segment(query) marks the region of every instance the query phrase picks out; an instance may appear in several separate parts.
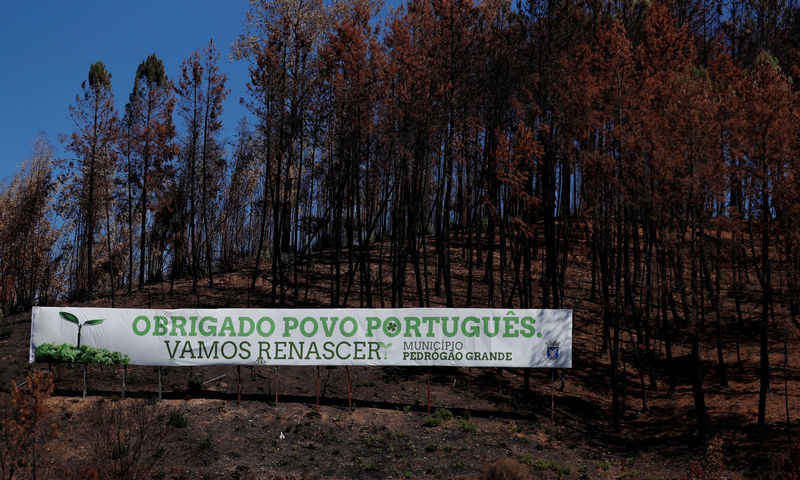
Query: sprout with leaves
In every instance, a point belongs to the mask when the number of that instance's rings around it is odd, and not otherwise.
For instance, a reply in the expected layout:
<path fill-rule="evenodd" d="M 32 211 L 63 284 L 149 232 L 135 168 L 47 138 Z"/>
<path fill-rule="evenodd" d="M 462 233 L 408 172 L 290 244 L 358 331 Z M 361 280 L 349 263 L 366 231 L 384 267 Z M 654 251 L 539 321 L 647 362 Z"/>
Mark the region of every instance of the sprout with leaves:
<path fill-rule="evenodd" d="M 390 343 L 378 342 L 379 347 L 380 347 L 384 349 L 384 358 L 385 360 L 388 359 L 388 350 L 392 345 L 392 343 Z"/>
<path fill-rule="evenodd" d="M 105 320 L 101 319 L 88 320 L 82 324 L 79 320 L 75 315 L 67 312 L 58 312 L 61 318 L 78 326 L 77 347 L 79 348 L 81 344 L 81 331 L 83 326 L 90 325 L 97 325 L 101 324 Z"/>

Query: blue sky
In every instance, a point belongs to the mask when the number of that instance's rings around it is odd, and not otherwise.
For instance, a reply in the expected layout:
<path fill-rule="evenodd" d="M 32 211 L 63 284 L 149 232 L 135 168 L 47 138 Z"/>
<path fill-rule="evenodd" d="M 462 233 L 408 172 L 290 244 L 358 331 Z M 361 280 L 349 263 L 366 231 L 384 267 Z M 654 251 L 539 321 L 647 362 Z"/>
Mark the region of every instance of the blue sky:
<path fill-rule="evenodd" d="M 56 148 L 56 157 L 67 156 L 58 141 L 58 134 L 73 131 L 67 110 L 77 95 L 92 63 L 101 60 L 112 74 L 112 82 L 117 108 L 123 108 L 131 90 L 136 69 L 140 62 L 153 52 L 163 60 L 169 77 L 177 80 L 181 62 L 195 50 L 201 50 L 213 36 L 221 55 L 221 69 L 228 77 L 229 94 L 224 106 L 225 137 L 233 136 L 237 122 L 247 112 L 239 103 L 239 97 L 246 96 L 247 66 L 245 62 L 229 63 L 229 46 L 240 32 L 248 4 L 245 0 L 227 1 L 193 0 L 140 0 L 135 2 L 74 0 L 3 2 L 3 12 L 0 16 L 0 177 L 0 185 L 8 182 L 23 159 L 30 155 L 31 142 L 41 130 Z"/>
<path fill-rule="evenodd" d="M 90 64 L 100 60 L 112 75 L 112 86 L 118 111 L 122 110 L 131 91 L 137 66 L 149 55 L 155 53 L 164 63 L 170 80 L 177 81 L 181 62 L 196 50 L 202 50 L 213 37 L 221 56 L 221 69 L 228 77 L 229 93 L 224 105 L 223 134 L 228 140 L 233 137 L 237 123 L 247 112 L 239 100 L 247 96 L 248 66 L 246 61 L 231 63 L 229 56 L 231 44 L 241 32 L 248 5 L 247 0 L 140 0 L 134 3 L 115 0 L 44 0 L 4 2 L 0 22 L 0 187 L 10 181 L 20 163 L 30 155 L 32 141 L 42 130 L 54 147 L 56 158 L 69 158 L 57 135 L 71 133 L 74 127 L 68 117 L 68 109 L 81 91 L 81 84 L 87 77 Z M 386 0 L 383 13 L 400 4 L 402 0 Z M 181 129 L 177 115 L 174 120 Z"/>

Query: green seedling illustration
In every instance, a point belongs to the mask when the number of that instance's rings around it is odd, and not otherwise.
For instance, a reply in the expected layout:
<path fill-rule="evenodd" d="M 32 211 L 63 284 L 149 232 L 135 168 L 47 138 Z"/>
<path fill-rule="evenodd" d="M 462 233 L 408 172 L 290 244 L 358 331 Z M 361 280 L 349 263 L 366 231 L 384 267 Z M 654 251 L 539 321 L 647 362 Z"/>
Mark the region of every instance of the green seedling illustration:
<path fill-rule="evenodd" d="M 75 315 L 67 312 L 59 312 L 60 317 L 65 320 L 78 326 L 77 347 L 80 348 L 81 342 L 81 331 L 84 326 L 91 325 L 97 325 L 101 324 L 105 320 L 101 319 L 88 320 L 81 324 L 79 320 Z"/>
<path fill-rule="evenodd" d="M 384 359 L 387 359 L 388 357 L 388 350 L 392 345 L 392 343 L 388 343 L 378 342 L 379 346 L 383 348 L 384 350 Z"/>

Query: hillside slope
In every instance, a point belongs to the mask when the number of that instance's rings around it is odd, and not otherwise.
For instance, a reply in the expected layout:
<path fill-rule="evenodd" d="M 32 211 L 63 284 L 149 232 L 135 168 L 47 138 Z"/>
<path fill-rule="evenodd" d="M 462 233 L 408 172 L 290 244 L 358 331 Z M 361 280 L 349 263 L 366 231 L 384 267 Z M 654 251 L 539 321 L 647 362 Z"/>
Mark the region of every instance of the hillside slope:
<path fill-rule="evenodd" d="M 434 368 L 430 370 L 432 413 L 442 407 L 438 417 L 427 418 L 427 370 L 423 368 L 334 367 L 207 367 L 165 368 L 163 400 L 156 402 L 158 376 L 156 367 L 128 366 L 128 399 L 120 400 L 122 367 L 96 366 L 88 367 L 89 398 L 81 399 L 82 367 L 51 366 L 56 390 L 47 403 L 58 436 L 45 440 L 40 461 L 53 476 L 78 478 L 95 468 L 102 472 L 113 471 L 115 462 L 146 467 L 151 478 L 437 478 L 476 477 L 485 463 L 504 457 L 514 457 L 533 478 L 685 478 L 693 467 L 712 465 L 729 478 L 772 477 L 778 454 L 789 451 L 787 438 L 796 430 L 800 388 L 796 365 L 800 364 L 800 351 L 795 343 L 786 344 L 789 369 L 784 371 L 784 343 L 772 344 L 772 382 L 766 430 L 756 429 L 758 343 L 742 331 L 738 362 L 733 332 L 726 332 L 727 387 L 715 373 L 716 354 L 712 329 L 706 330 L 701 355 L 705 369 L 706 399 L 713 435 L 710 445 L 695 438 L 692 391 L 687 378 L 679 378 L 671 399 L 662 344 L 654 340 L 658 356 L 646 372 L 646 411 L 643 407 L 639 363 L 631 347 L 623 355 L 623 410 L 620 431 L 615 434 L 610 417 L 609 353 L 603 351 L 599 306 L 587 299 L 590 279 L 585 257 L 571 256 L 566 278 L 566 305 L 574 309 L 574 368 L 552 387 L 550 370 Z M 269 281 L 260 280 L 255 293 L 248 292 L 248 271 L 218 273 L 215 288 L 199 290 L 200 305 L 207 307 L 271 306 Z M 0 378 L 5 393 L 13 382 L 21 384 L 28 369 L 48 366 L 27 364 L 30 314 L 23 313 L 2 319 L 11 336 L 0 342 L 0 351 L 4 364 Z M 116 297 L 115 306 L 179 308 L 196 305 L 189 280 L 150 285 L 145 291 Z M 326 306 L 327 265 L 317 262 L 306 298 L 304 278 L 297 304 L 289 293 L 286 306 Z M 120 441 L 111 427 L 117 417 L 132 423 L 137 418 L 152 429 Z M 454 291 L 464 297 L 463 265 L 454 265 Z M 442 306 L 445 300 L 430 292 L 430 306 Z M 241 375 L 242 402 L 237 404 L 237 374 Z M 674 344 L 673 354 L 677 362 L 687 354 Z M 353 409 L 348 409 L 347 376 L 350 380 Z M 111 306 L 110 298 L 100 298 L 90 305 Z M 316 409 L 317 372 L 320 380 L 320 409 Z M 622 332 L 622 342 L 634 342 L 634 333 Z M 120 442 L 126 445 L 124 453 L 113 449 Z M 349 306 L 359 306 L 354 294 Z M 3 393 L 3 404 L 8 408 L 8 395 Z M 132 448 L 142 441 L 142 452 Z"/>

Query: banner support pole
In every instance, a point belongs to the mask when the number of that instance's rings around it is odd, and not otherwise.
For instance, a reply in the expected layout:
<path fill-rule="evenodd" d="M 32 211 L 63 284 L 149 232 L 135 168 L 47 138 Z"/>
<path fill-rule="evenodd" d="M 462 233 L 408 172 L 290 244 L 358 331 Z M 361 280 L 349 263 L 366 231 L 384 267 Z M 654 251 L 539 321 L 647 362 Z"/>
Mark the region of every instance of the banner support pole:
<path fill-rule="evenodd" d="M 237 364 L 237 404 L 241 404 L 241 366 Z"/>
<path fill-rule="evenodd" d="M 512 393 L 512 379 L 513 378 L 509 377 L 508 382 L 508 410 L 511 411 Z"/>
<path fill-rule="evenodd" d="M 87 373 L 88 365 L 84 363 L 83 368 L 83 387 L 82 398 L 86 398 L 87 396 Z"/>
<path fill-rule="evenodd" d="M 319 410 L 319 391 L 320 383 L 319 370 L 319 366 L 315 366 L 316 374 L 316 409 Z"/>
<path fill-rule="evenodd" d="M 349 366 L 345 365 L 346 375 L 347 388 L 348 396 L 348 410 L 352 411 L 352 402 L 351 387 L 349 371 Z"/>
<path fill-rule="evenodd" d="M 158 399 L 161 400 L 162 398 L 162 368 L 160 365 L 158 368 Z"/>
<path fill-rule="evenodd" d="M 431 387 L 430 372 L 430 368 L 428 368 L 427 371 L 427 412 L 429 416 L 431 412 Z"/>
<path fill-rule="evenodd" d="M 468 416 L 470 415 L 471 407 L 471 367 L 467 367 L 468 372 L 467 393 L 468 399 L 468 403 L 467 410 Z"/>
<path fill-rule="evenodd" d="M 123 365 L 122 387 L 121 395 L 121 399 L 125 399 L 126 389 L 126 385 L 127 369 L 127 365 Z"/>
<path fill-rule="evenodd" d="M 554 369 L 551 368 L 551 424 L 554 424 L 554 390 L 555 392 L 554 383 Z"/>

